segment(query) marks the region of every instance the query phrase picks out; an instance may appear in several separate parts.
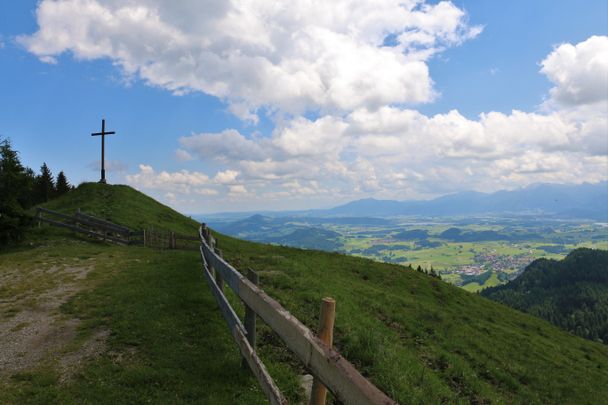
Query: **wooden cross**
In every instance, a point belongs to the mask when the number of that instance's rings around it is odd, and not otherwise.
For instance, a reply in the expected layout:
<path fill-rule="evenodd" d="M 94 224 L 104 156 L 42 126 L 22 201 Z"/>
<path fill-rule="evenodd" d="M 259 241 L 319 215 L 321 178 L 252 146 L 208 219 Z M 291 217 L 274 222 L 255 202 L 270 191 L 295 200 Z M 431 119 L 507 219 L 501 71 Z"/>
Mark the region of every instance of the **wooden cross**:
<path fill-rule="evenodd" d="M 116 133 L 114 131 L 110 131 L 106 132 L 105 129 L 105 119 L 102 119 L 102 128 L 101 132 L 90 134 L 93 136 L 97 136 L 101 135 L 102 142 L 101 153 L 101 178 L 99 182 L 102 183 L 106 183 L 105 174 L 105 135 L 110 135 Z"/>

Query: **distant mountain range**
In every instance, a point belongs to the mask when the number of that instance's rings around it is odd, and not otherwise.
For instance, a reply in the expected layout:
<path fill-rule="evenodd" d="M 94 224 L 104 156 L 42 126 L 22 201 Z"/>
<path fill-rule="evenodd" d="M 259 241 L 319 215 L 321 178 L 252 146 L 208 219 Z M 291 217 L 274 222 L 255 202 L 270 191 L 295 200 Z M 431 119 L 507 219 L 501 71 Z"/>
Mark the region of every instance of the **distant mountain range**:
<path fill-rule="evenodd" d="M 423 216 L 432 217 L 482 215 L 489 214 L 551 216 L 562 218 L 592 219 L 608 222 L 608 181 L 593 184 L 585 183 L 576 185 L 566 184 L 537 184 L 515 190 L 486 193 L 467 191 L 444 196 L 429 200 L 411 200 L 407 201 L 381 200 L 370 198 L 353 201 L 330 209 L 318 209 L 302 211 L 256 212 L 273 217 L 350 217 L 349 221 L 359 217 Z M 246 213 L 232 213 L 198 216 L 203 218 L 220 217 L 237 219 L 252 215 L 253 211 Z"/>
<path fill-rule="evenodd" d="M 316 210 L 316 215 L 339 216 L 377 216 L 382 217 L 404 215 L 433 216 L 444 216 L 490 214 L 524 214 L 536 215 L 540 214 L 566 217 L 608 220 L 608 181 L 594 184 L 585 183 L 578 185 L 538 184 L 511 191 L 499 191 L 491 194 L 470 191 L 453 194 L 425 201 L 409 201 L 377 200 L 372 198 L 354 201 L 328 210 Z"/>

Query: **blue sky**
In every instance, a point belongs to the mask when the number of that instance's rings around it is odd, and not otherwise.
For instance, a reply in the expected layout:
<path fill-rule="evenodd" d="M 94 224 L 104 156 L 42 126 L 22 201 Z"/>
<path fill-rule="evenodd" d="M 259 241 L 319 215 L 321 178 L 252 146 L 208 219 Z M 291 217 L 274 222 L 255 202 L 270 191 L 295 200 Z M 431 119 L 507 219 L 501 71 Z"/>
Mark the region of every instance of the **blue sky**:
<path fill-rule="evenodd" d="M 102 116 L 117 134 L 107 138 L 106 160 L 109 182 L 130 184 L 184 212 L 197 213 L 229 210 L 309 208 L 329 206 L 352 199 L 370 197 L 403 199 L 426 198 L 461 190 L 491 191 L 524 186 L 536 182 L 596 182 L 608 178 L 607 61 L 608 1 L 541 1 L 367 2 L 353 2 L 351 14 L 341 19 L 340 10 L 322 2 L 297 21 L 290 9 L 298 9 L 297 1 L 278 11 L 274 2 L 257 1 L 249 4 L 208 1 L 203 9 L 198 2 L 183 2 L 180 7 L 153 0 L 132 1 L 128 7 L 109 0 L 0 2 L 0 136 L 9 137 L 26 165 L 36 169 L 45 161 L 55 173 L 62 169 L 73 183 L 98 180 L 99 139 L 88 135 L 99 130 Z M 394 48 L 381 50 L 382 35 L 400 39 Z"/>

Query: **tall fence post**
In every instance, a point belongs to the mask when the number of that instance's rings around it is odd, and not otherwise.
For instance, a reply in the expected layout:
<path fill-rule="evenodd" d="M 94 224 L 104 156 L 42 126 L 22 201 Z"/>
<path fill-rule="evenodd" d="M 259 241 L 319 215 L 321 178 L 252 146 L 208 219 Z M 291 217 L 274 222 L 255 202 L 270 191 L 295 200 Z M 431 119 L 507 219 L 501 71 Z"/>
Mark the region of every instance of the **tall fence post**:
<path fill-rule="evenodd" d="M 224 280 L 222 279 L 220 271 L 216 271 L 215 274 L 215 280 L 218 287 L 222 292 L 224 289 Z M 218 256 L 223 258 L 223 255 L 221 250 L 215 247 L 215 242 L 214 244 L 214 251 Z"/>
<path fill-rule="evenodd" d="M 172 249 L 176 249 L 176 245 L 175 232 L 171 231 L 170 236 L 170 248 Z"/>
<path fill-rule="evenodd" d="M 319 329 L 318 337 L 329 347 L 332 347 L 333 341 L 333 332 L 335 317 L 336 302 L 333 298 L 325 297 L 322 301 L 320 314 Z M 327 388 L 315 377 L 313 383 L 309 405 L 326 405 Z"/>
<path fill-rule="evenodd" d="M 245 313 L 244 326 L 247 333 L 246 337 L 249 343 L 254 351 L 256 348 L 256 313 L 249 306 L 245 304 Z M 247 277 L 254 285 L 259 286 L 259 276 L 253 269 L 249 268 L 247 273 Z M 243 357 L 242 362 L 242 368 L 248 368 L 247 362 Z"/>
<path fill-rule="evenodd" d="M 41 228 L 41 218 L 42 214 L 41 210 L 38 210 L 37 212 L 38 228 Z"/>

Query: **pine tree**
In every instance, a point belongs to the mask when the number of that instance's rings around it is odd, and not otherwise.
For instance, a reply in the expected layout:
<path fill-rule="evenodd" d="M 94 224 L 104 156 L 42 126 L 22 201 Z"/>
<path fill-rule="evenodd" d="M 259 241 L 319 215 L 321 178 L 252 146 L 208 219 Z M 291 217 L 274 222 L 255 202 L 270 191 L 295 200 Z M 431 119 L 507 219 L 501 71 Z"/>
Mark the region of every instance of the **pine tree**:
<path fill-rule="evenodd" d="M 63 171 L 60 171 L 57 177 L 56 184 L 56 192 L 57 196 L 60 196 L 70 191 L 72 188 L 67 179 Z"/>
<path fill-rule="evenodd" d="M 55 191 L 55 186 L 52 174 L 45 162 L 41 167 L 41 174 L 36 177 L 35 186 L 35 199 L 36 203 L 43 203 L 48 201 L 54 197 Z"/>
<path fill-rule="evenodd" d="M 20 240 L 23 233 L 23 229 L 30 220 L 19 201 L 26 199 L 29 191 L 27 173 L 19 160 L 17 152 L 13 150 L 9 140 L 4 140 L 0 142 L 0 246 L 12 241 Z"/>

